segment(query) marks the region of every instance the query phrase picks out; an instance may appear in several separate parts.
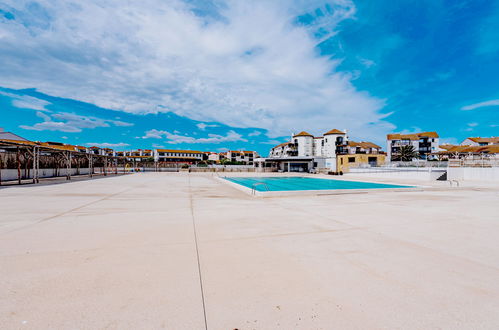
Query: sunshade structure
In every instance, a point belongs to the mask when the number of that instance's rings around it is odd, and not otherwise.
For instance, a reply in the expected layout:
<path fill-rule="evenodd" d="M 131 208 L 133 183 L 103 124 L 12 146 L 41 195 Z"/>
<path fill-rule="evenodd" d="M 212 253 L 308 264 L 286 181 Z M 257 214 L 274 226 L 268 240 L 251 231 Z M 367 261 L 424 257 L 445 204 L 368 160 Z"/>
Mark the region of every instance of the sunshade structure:
<path fill-rule="evenodd" d="M 441 151 L 432 154 L 437 155 L 440 158 L 445 158 L 450 160 L 448 161 L 453 161 L 453 164 L 458 164 L 455 162 L 459 161 L 465 165 L 471 166 L 475 163 L 479 166 L 499 166 L 499 145 L 476 146 L 460 145 L 451 145 L 440 145 Z"/>
<path fill-rule="evenodd" d="M 0 169 L 6 167 L 12 169 L 17 169 L 17 181 L 21 185 L 23 177 L 22 172 L 35 183 L 39 183 L 40 179 L 40 169 L 50 167 L 55 169 L 57 176 L 57 171 L 66 168 L 65 175 L 67 180 L 71 180 L 71 170 L 76 168 L 78 173 L 79 169 L 84 167 L 89 168 L 89 175 L 91 178 L 94 174 L 94 168 L 101 167 L 103 175 L 107 175 L 111 173 L 118 174 L 118 164 L 126 164 L 126 158 L 122 156 L 116 156 L 97 154 L 88 152 L 86 148 L 77 146 L 44 142 L 10 140 L 0 139 Z M 2 184 L 1 171 L 0 172 L 0 185 Z"/>

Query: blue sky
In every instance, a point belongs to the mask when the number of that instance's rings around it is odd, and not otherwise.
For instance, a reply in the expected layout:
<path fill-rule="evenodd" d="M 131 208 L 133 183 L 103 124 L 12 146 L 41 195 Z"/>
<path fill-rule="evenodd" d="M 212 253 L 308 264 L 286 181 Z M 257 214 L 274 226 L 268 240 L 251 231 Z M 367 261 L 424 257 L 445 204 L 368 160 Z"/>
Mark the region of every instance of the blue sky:
<path fill-rule="evenodd" d="M 436 130 L 445 142 L 457 143 L 469 136 L 499 136 L 499 1 L 382 1 L 315 1 L 181 1 L 145 0 L 140 2 L 106 1 L 0 1 L 0 127 L 30 139 L 60 141 L 74 144 L 110 146 L 119 149 L 156 147 L 221 151 L 227 149 L 252 149 L 266 155 L 272 145 L 285 141 L 291 133 L 305 130 L 318 135 L 332 128 L 347 129 L 352 139 L 373 141 L 383 146 L 386 133 Z"/>

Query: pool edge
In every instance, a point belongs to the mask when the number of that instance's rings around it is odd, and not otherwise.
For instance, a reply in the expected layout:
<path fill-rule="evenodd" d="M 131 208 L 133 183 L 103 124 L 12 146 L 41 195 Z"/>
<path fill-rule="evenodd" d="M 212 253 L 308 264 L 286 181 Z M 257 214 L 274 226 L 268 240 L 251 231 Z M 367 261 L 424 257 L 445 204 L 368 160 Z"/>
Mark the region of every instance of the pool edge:
<path fill-rule="evenodd" d="M 218 181 L 231 186 L 253 197 L 275 197 L 298 196 L 313 196 L 336 195 L 361 194 L 387 192 L 407 192 L 422 191 L 432 187 L 427 186 L 415 185 L 403 188 L 379 188 L 357 189 L 341 189 L 319 190 L 303 190 L 281 191 L 254 191 L 250 188 L 218 176 L 214 178 Z M 365 183 L 370 181 L 361 181 Z"/>

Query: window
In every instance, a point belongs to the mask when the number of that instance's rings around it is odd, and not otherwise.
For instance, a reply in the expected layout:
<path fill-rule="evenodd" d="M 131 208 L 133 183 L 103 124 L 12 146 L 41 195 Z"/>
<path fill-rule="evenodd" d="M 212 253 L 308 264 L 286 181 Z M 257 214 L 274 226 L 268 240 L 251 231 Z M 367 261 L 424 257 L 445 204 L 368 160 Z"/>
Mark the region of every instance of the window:
<path fill-rule="evenodd" d="M 349 157 L 348 160 L 349 163 L 355 163 L 355 157 Z"/>

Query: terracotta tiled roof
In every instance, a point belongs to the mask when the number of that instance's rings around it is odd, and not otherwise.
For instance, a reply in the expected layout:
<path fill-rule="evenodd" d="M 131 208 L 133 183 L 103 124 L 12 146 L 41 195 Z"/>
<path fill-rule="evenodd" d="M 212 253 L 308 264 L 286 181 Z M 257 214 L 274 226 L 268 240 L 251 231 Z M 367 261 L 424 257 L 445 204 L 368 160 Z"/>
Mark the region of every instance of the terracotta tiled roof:
<path fill-rule="evenodd" d="M 312 137 L 314 136 L 309 133 L 304 131 L 303 131 L 299 133 L 294 135 L 293 137 L 302 136 L 308 136 Z"/>
<path fill-rule="evenodd" d="M 157 149 L 158 152 L 162 152 L 179 153 L 187 153 L 198 154 L 202 154 L 204 153 L 200 151 L 188 150 L 183 150 L 165 149 Z"/>
<path fill-rule="evenodd" d="M 446 144 L 448 145 L 440 145 L 440 149 L 445 149 L 445 151 L 439 153 L 499 153 L 499 145 L 477 146 L 470 146 L 452 145 Z"/>
<path fill-rule="evenodd" d="M 499 137 L 491 137 L 487 138 L 477 137 L 469 137 L 468 139 L 474 142 L 479 143 L 488 143 L 499 144 Z"/>
<path fill-rule="evenodd" d="M 439 137 L 437 133 L 435 132 L 421 132 L 423 133 L 405 134 L 396 134 L 398 133 L 392 134 L 388 134 L 387 136 L 387 140 L 418 140 L 423 137 L 433 138 L 437 138 Z"/>
<path fill-rule="evenodd" d="M 286 143 L 282 143 L 273 147 L 272 149 L 273 149 L 285 146 L 289 144 L 293 144 L 289 142 L 284 142 Z"/>
<path fill-rule="evenodd" d="M 361 141 L 363 142 L 348 141 L 348 145 L 354 147 L 360 147 L 366 149 L 372 148 L 377 149 L 381 149 L 381 147 L 371 142 L 367 142 Z"/>
<path fill-rule="evenodd" d="M 337 129 L 333 129 L 325 133 L 323 134 L 325 135 L 340 134 L 345 134 L 345 132 L 343 132 Z"/>
<path fill-rule="evenodd" d="M 37 145 L 39 144 L 33 141 L 26 141 L 16 140 L 4 139 L 0 139 L 0 142 L 15 143 L 15 144 L 26 145 Z"/>
<path fill-rule="evenodd" d="M 62 150 L 67 151 L 78 151 L 78 149 L 76 146 L 70 145 L 52 144 L 49 142 L 44 142 L 40 144 L 41 146 L 48 147 L 54 149 Z"/>

